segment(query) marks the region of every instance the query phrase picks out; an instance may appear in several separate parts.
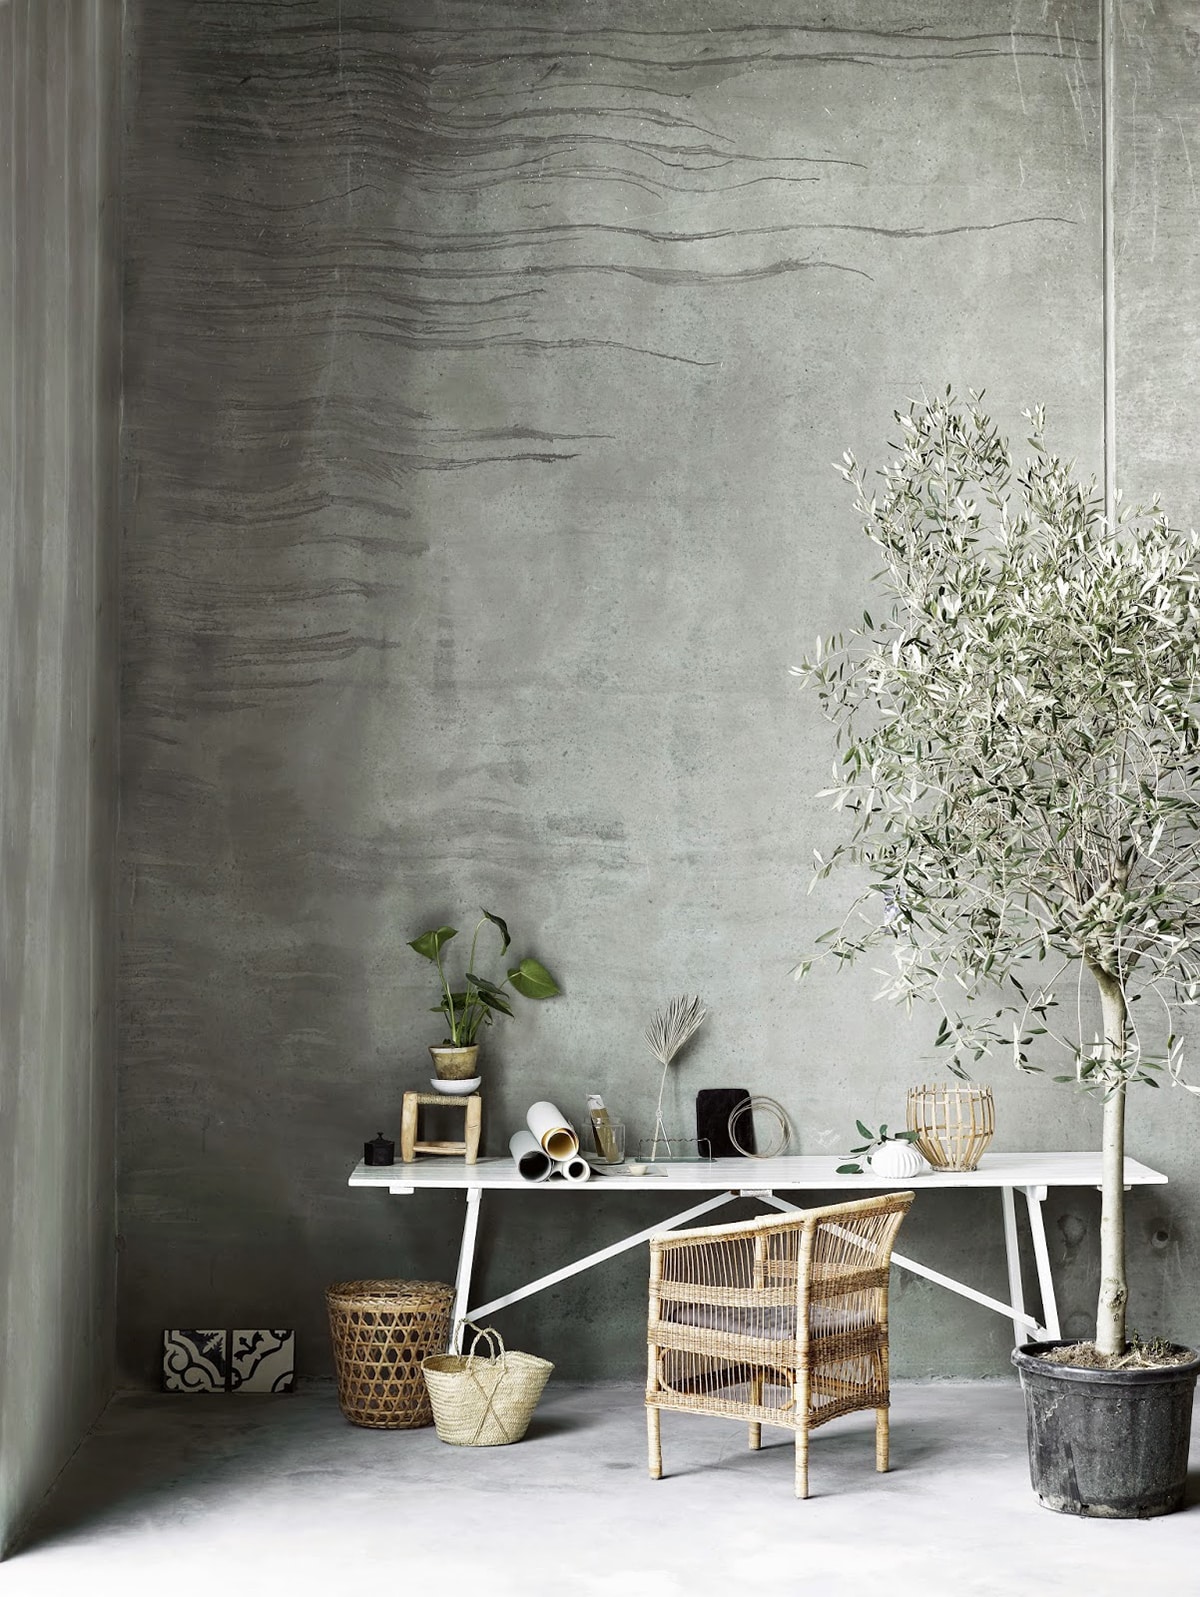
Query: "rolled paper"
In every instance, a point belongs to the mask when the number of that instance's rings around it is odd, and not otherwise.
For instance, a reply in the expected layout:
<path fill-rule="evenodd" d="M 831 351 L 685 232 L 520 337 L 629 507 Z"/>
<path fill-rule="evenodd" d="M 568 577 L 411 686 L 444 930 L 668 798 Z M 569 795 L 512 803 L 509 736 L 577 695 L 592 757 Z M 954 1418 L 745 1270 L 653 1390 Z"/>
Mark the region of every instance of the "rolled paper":
<path fill-rule="evenodd" d="M 587 1181 L 591 1176 L 592 1172 L 591 1165 L 583 1156 L 576 1154 L 570 1158 L 555 1162 L 555 1172 L 568 1182 L 575 1183 Z"/>
<path fill-rule="evenodd" d="M 572 1158 L 579 1153 L 579 1141 L 567 1120 L 551 1102 L 539 1101 L 528 1110 L 527 1123 L 529 1130 L 544 1152 L 557 1162 Z"/>
<path fill-rule="evenodd" d="M 521 1177 L 527 1181 L 534 1183 L 546 1180 L 552 1173 L 553 1162 L 528 1129 L 522 1128 L 510 1137 L 510 1151 Z"/>

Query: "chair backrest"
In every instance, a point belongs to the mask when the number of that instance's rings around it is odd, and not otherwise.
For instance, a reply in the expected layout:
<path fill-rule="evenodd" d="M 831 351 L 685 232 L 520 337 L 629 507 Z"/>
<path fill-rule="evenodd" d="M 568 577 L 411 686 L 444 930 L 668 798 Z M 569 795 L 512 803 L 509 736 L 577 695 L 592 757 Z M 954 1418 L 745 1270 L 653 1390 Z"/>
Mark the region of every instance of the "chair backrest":
<path fill-rule="evenodd" d="M 651 1239 L 651 1292 L 656 1298 L 764 1314 L 777 1324 L 780 1310 L 792 1310 L 799 1338 L 806 1339 L 813 1304 L 819 1304 L 823 1333 L 862 1325 L 865 1319 L 885 1323 L 888 1275 L 894 1237 L 915 1195 L 907 1190 L 793 1213 L 661 1234 Z M 755 1334 L 750 1321 L 742 1320 L 743 1334 Z"/>
<path fill-rule="evenodd" d="M 800 1298 L 802 1337 L 805 1325 L 825 1337 L 855 1336 L 871 1327 L 886 1331 L 890 1261 L 896 1233 L 915 1196 L 908 1191 L 808 1211 L 805 1216 L 805 1241 L 802 1245 Z"/>

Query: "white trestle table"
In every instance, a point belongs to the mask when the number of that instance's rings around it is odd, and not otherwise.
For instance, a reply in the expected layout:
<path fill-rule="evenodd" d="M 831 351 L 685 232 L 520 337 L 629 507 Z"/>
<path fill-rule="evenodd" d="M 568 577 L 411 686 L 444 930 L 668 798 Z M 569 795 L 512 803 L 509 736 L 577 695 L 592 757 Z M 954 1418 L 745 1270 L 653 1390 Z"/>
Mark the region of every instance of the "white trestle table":
<path fill-rule="evenodd" d="M 750 1198 L 787 1213 L 800 1207 L 782 1193 L 863 1194 L 902 1188 L 930 1194 L 967 1189 L 999 1191 L 1010 1298 L 1007 1303 L 895 1251 L 892 1263 L 1010 1319 L 1016 1343 L 1061 1336 L 1042 1207 L 1049 1188 L 1099 1188 L 1102 1178 L 1101 1155 L 1089 1152 L 1004 1153 L 985 1153 L 974 1172 L 935 1170 L 907 1181 L 883 1181 L 876 1177 L 838 1174 L 835 1167 L 845 1158 L 808 1156 L 660 1163 L 660 1175 L 633 1176 L 620 1166 L 580 1183 L 523 1181 L 511 1158 L 482 1159 L 473 1166 L 449 1158 L 431 1158 L 407 1165 L 372 1167 L 359 1162 L 348 1180 L 351 1187 L 376 1187 L 405 1198 L 430 1190 L 464 1190 L 466 1206 L 455 1285 L 454 1326 L 467 1318 L 476 1321 L 646 1242 L 654 1234 L 683 1226 L 739 1198 Z M 672 1198 L 677 1194 L 708 1194 L 700 1201 L 656 1221 L 652 1225 L 485 1303 L 470 1303 L 471 1279 L 482 1194 L 497 1191 L 525 1193 L 543 1220 L 545 1205 L 602 1202 L 607 1194 L 641 1192 Z M 1025 1201 L 1041 1300 L 1041 1320 L 1026 1310 L 1022 1280 L 1016 1200 L 1019 1193 Z M 1126 1186 L 1165 1184 L 1167 1177 L 1127 1157 L 1123 1174 Z"/>

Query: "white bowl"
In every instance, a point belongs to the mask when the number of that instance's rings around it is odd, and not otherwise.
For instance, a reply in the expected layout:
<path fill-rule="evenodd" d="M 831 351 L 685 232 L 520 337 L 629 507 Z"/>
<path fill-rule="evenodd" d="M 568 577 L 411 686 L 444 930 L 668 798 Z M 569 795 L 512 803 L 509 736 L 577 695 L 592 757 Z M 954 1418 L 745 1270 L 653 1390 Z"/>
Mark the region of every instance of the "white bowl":
<path fill-rule="evenodd" d="M 473 1094 L 479 1087 L 482 1080 L 481 1075 L 473 1078 L 452 1080 L 436 1077 L 430 1078 L 431 1086 L 439 1093 L 452 1096 Z"/>

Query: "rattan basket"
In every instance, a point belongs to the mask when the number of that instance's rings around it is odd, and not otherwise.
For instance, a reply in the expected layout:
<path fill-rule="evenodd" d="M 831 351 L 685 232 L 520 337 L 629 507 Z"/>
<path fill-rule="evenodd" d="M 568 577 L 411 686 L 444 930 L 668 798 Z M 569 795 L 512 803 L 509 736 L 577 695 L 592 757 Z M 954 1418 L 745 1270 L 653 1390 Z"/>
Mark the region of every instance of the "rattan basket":
<path fill-rule="evenodd" d="M 554 1364 L 533 1355 L 505 1350 L 502 1338 L 494 1329 L 466 1324 L 495 1355 L 479 1356 L 473 1348 L 468 1355 L 442 1354 L 424 1359 L 423 1370 L 438 1436 L 445 1443 L 462 1446 L 493 1446 L 514 1443 L 523 1438 Z"/>
<path fill-rule="evenodd" d="M 907 1127 L 917 1133 L 917 1148 L 935 1168 L 963 1171 L 975 1170 L 994 1133 L 994 1107 L 991 1087 L 960 1085 L 922 1085 L 909 1089 L 907 1104 Z"/>
<path fill-rule="evenodd" d="M 326 1294 L 340 1407 L 347 1418 L 359 1426 L 386 1429 L 418 1428 L 434 1423 L 421 1365 L 425 1356 L 448 1347 L 454 1289 L 445 1283 L 397 1280 L 367 1280 L 338 1283 L 327 1288 Z"/>

